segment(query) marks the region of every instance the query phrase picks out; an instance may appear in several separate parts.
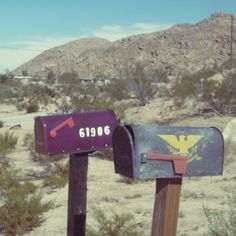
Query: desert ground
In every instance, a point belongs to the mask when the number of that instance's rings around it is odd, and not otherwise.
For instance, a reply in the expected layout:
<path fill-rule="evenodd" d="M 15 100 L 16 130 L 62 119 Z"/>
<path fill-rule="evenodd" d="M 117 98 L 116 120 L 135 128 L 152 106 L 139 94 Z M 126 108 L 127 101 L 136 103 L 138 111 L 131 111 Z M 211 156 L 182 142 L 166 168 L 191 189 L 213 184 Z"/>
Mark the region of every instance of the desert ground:
<path fill-rule="evenodd" d="M 98 159 L 94 155 L 89 158 L 88 183 L 87 216 L 87 225 L 92 227 L 96 224 L 91 209 L 95 206 L 103 210 L 109 214 L 113 211 L 120 213 L 130 213 L 134 215 L 136 224 L 144 230 L 146 236 L 150 235 L 154 202 L 155 185 L 155 181 L 136 182 L 131 184 L 127 184 L 122 181 L 122 177 L 114 172 L 114 166 L 112 161 Z M 227 210 L 227 196 L 235 189 L 236 165 L 236 160 L 229 162 L 225 161 L 223 176 L 211 177 L 204 177 L 184 178 L 182 187 L 181 196 L 178 225 L 178 236 L 200 236 L 209 235 L 208 230 L 208 222 L 203 210 L 204 206 L 212 209 Z M 10 155 L 11 162 L 14 167 L 21 170 L 21 175 L 26 175 L 30 171 L 40 171 L 40 166 L 31 160 L 28 152 L 22 144 L 24 136 L 28 133 L 34 133 L 34 116 L 47 114 L 45 111 L 35 114 L 28 114 L 16 110 L 14 106 L 5 105 L 1 105 L 0 114 L 0 120 L 4 121 L 5 125 L 0 131 L 9 130 L 13 125 L 21 124 L 21 127 L 13 129 L 14 134 L 20 138 L 15 149 Z M 53 200 L 55 204 L 54 208 L 44 214 L 45 220 L 40 227 L 36 228 L 26 236 L 38 236 L 42 235 L 53 236 L 66 235 L 67 227 L 67 208 L 68 184 L 65 188 L 55 189 L 44 188 L 45 196 L 45 200 Z M 222 132 L 227 124 L 234 117 L 223 117 L 215 115 L 210 117 L 196 117 L 184 118 L 171 122 L 171 125 L 202 126 L 217 126 Z M 143 109 L 137 108 L 130 108 L 127 113 L 130 122 L 153 123 L 155 116 L 159 117 L 154 120 L 157 124 L 160 117 L 160 114 L 155 114 L 154 110 L 148 107 Z M 35 180 L 37 184 L 41 180 Z"/>

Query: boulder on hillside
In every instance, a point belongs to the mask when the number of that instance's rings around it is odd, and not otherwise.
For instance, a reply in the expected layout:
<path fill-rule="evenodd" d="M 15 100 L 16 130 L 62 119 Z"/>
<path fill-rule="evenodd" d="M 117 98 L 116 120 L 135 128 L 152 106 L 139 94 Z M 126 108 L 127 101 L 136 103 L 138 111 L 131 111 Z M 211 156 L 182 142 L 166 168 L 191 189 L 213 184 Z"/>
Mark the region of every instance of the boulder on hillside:
<path fill-rule="evenodd" d="M 233 156 L 236 156 L 236 119 L 232 119 L 227 125 L 223 132 L 224 141 L 225 143 L 225 157 L 226 159 L 233 158 Z"/>
<path fill-rule="evenodd" d="M 229 141 L 235 143 L 236 145 L 236 119 L 232 119 L 227 125 L 223 132 L 224 141 L 227 142 Z"/>

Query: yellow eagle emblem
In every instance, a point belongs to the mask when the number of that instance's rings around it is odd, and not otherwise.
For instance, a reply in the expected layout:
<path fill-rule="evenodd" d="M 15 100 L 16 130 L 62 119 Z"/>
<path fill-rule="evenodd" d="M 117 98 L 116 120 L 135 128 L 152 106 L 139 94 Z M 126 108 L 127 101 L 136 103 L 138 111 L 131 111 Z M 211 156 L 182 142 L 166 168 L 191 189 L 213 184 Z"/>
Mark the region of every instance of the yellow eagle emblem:
<path fill-rule="evenodd" d="M 197 155 L 196 154 L 196 145 L 200 140 L 204 136 L 200 135 L 185 135 L 181 134 L 178 138 L 174 135 L 159 135 L 159 137 L 165 141 L 170 146 L 169 148 L 171 153 L 180 155 L 187 156 L 188 158 L 188 162 L 190 162 L 194 160 L 199 160 L 202 158 Z"/>

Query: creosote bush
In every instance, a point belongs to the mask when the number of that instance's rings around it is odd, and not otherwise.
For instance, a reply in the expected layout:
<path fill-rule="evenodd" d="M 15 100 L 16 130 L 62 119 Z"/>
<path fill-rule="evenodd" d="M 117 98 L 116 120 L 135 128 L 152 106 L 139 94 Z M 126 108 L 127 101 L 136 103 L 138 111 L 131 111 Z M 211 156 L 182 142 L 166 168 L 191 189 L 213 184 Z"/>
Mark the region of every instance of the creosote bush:
<path fill-rule="evenodd" d="M 193 96 L 198 101 L 205 102 L 207 107 L 208 107 L 213 111 L 223 114 L 235 114 L 236 112 L 235 102 L 236 102 L 236 72 L 229 72 L 225 77 L 223 81 L 219 81 L 212 79 L 208 79 L 217 73 L 217 69 L 206 70 L 206 69 L 198 72 L 194 74 L 182 77 L 177 80 L 172 89 L 172 93 L 175 98 L 175 103 L 179 102 L 179 99 L 187 99 Z"/>
<path fill-rule="evenodd" d="M 227 204 L 228 208 L 228 211 L 212 210 L 204 207 L 204 211 L 208 221 L 209 236 L 235 236 L 236 234 L 236 227 L 235 223 L 236 217 L 236 191 L 234 190 L 228 198 Z"/>
<path fill-rule="evenodd" d="M 113 154 L 113 150 L 111 148 L 107 148 L 109 149 L 100 150 L 95 153 L 94 156 L 99 157 L 97 158 L 102 159 L 112 161 L 114 160 Z"/>
<path fill-rule="evenodd" d="M 29 151 L 31 157 L 33 162 L 38 162 L 45 165 L 51 162 L 54 162 L 62 160 L 66 157 L 62 156 L 56 156 L 50 157 L 36 153 L 35 150 L 35 139 L 32 133 L 27 133 L 24 138 L 23 141 L 23 146 L 25 146 L 27 150 L 28 151 Z"/>
<path fill-rule="evenodd" d="M 126 71 L 125 69 L 124 76 L 128 81 L 127 85 L 128 84 L 127 88 L 129 88 L 131 94 L 132 92 L 141 103 L 141 105 L 145 106 L 150 100 L 154 98 L 155 94 L 157 93 L 159 89 L 157 85 L 158 84 L 166 81 L 167 75 L 166 71 L 162 70 L 157 70 L 152 72 L 154 73 L 149 73 L 149 72 L 145 70 L 145 64 L 140 62 L 135 62 L 134 64 L 130 65 L 127 64 Z"/>
<path fill-rule="evenodd" d="M 24 104 L 24 107 L 27 113 L 33 113 L 38 111 L 39 110 L 39 106 L 37 101 L 33 100 L 29 100 L 28 102 Z"/>
<path fill-rule="evenodd" d="M 16 144 L 17 144 L 18 138 L 19 137 L 14 136 L 14 134 L 12 132 L 6 131 L 4 133 L 0 133 L 0 154 L 4 154 L 8 153 L 14 149 Z"/>
<path fill-rule="evenodd" d="M 69 170 L 69 162 L 68 162 L 65 164 L 59 163 L 61 162 L 58 162 L 54 163 L 55 167 L 53 171 L 51 171 L 49 175 L 44 178 L 43 182 L 43 186 L 46 187 L 52 187 L 61 188 L 65 186 L 68 182 Z"/>
<path fill-rule="evenodd" d="M 15 235 L 23 235 L 27 232 L 40 225 L 44 220 L 42 214 L 47 211 L 52 207 L 52 202 L 42 202 L 43 194 L 41 191 L 38 191 L 38 187 L 29 181 L 22 181 L 18 176 L 18 171 L 11 169 L 10 167 L 6 168 L 0 168 L 0 196 L 1 200 L 0 211 L 0 223 L 2 227 L 1 230 L 4 235 L 14 236 Z"/>
<path fill-rule="evenodd" d="M 93 215 L 97 222 L 96 230 L 95 228 L 89 228 L 88 231 L 88 236 L 139 236 L 143 236 L 144 234 L 134 221 L 134 219 L 133 215 L 124 213 L 120 214 L 113 212 L 113 215 L 109 216 L 107 215 L 101 210 L 97 208 L 93 208 Z"/>

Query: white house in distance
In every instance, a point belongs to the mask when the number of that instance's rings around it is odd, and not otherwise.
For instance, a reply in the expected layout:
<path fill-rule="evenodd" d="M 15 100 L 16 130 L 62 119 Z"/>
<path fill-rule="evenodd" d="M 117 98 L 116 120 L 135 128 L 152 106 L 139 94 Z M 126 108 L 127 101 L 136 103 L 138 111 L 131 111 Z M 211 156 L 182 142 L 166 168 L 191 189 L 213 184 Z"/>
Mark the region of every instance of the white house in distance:
<path fill-rule="evenodd" d="M 31 81 L 32 79 L 32 77 L 30 76 L 29 76 L 18 75 L 14 76 L 14 79 L 22 82 L 23 83 L 27 83 Z"/>
<path fill-rule="evenodd" d="M 101 85 L 99 86 L 105 85 L 111 83 L 111 80 L 109 79 L 97 78 L 99 79 L 80 79 L 81 83 L 81 84 L 85 85 L 92 84 Z"/>

